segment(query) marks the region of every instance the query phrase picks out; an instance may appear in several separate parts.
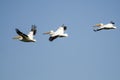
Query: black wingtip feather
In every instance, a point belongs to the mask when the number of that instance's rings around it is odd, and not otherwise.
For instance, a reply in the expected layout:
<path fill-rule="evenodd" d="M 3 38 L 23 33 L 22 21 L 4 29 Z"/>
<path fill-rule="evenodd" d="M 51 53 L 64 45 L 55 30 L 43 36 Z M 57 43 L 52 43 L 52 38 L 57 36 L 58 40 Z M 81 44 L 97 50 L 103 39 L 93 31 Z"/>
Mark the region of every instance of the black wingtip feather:
<path fill-rule="evenodd" d="M 31 31 L 33 31 L 33 35 L 35 35 L 37 31 L 36 27 L 37 28 L 35 25 L 32 25 Z"/>
<path fill-rule="evenodd" d="M 58 37 L 59 36 L 54 36 L 56 37 L 49 37 L 49 41 L 52 41 Z"/>
<path fill-rule="evenodd" d="M 64 26 L 64 30 L 67 30 L 67 26 Z"/>
<path fill-rule="evenodd" d="M 23 33 L 18 29 L 17 28 L 15 29 L 18 34 L 19 34 Z"/>
<path fill-rule="evenodd" d="M 66 27 L 63 23 L 62 26 L 64 29 L 65 30 L 67 30 L 67 25 Z"/>
<path fill-rule="evenodd" d="M 109 23 L 114 24 L 116 23 L 112 21 Z"/>
<path fill-rule="evenodd" d="M 29 37 L 27 35 L 23 33 L 18 29 L 17 28 L 15 29 L 17 34 L 24 37 L 24 36 Z"/>

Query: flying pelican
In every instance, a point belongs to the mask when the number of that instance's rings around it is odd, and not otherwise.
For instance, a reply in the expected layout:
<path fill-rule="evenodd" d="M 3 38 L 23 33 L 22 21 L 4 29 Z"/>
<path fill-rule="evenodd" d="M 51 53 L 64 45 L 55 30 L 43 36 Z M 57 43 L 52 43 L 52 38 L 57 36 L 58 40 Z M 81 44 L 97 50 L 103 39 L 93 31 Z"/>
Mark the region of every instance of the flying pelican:
<path fill-rule="evenodd" d="M 65 26 L 64 24 L 61 26 L 55 31 L 52 30 L 48 32 L 43 33 L 45 34 L 49 34 L 50 35 L 49 40 L 49 41 L 53 41 L 55 39 L 59 37 L 59 38 L 64 37 L 68 37 L 68 34 L 64 33 L 65 31 L 66 29 L 67 31 L 67 26 Z"/>
<path fill-rule="evenodd" d="M 95 33 L 96 31 L 105 30 L 116 29 L 118 27 L 114 26 L 115 23 L 111 21 L 111 22 L 107 24 L 99 23 L 101 24 L 97 24 L 93 27 L 100 27 L 96 29 L 94 29 Z"/>
<path fill-rule="evenodd" d="M 17 28 L 15 29 L 17 34 L 19 35 L 15 37 L 12 39 L 17 39 L 24 42 L 36 42 L 35 38 L 34 40 L 34 34 L 35 36 L 37 29 L 36 31 L 36 27 L 37 26 L 33 25 L 31 27 L 31 31 L 27 34 L 29 35 L 27 35 L 23 33 L 18 29 Z"/>

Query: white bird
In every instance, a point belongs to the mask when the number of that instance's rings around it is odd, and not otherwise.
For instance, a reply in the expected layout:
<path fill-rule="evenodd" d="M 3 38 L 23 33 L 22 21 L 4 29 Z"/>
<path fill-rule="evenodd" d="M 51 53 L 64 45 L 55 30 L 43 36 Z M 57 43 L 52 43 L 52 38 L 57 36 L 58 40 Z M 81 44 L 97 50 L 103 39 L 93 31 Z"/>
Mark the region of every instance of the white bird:
<path fill-rule="evenodd" d="M 28 34 L 28 35 L 25 34 L 18 29 L 17 28 L 15 29 L 17 34 L 19 35 L 15 37 L 12 39 L 17 39 L 24 42 L 36 42 L 36 39 L 35 41 L 34 37 L 36 33 L 37 32 L 36 27 L 37 26 L 33 25 L 31 26 L 31 30 Z"/>
<path fill-rule="evenodd" d="M 55 31 L 52 30 L 48 32 L 43 33 L 45 34 L 49 34 L 50 35 L 49 40 L 49 41 L 53 41 L 55 39 L 59 37 L 59 38 L 64 37 L 68 37 L 68 34 L 65 33 L 65 30 L 67 30 L 67 26 L 65 26 L 64 24 L 61 26 Z"/>
<path fill-rule="evenodd" d="M 101 24 L 97 24 L 93 27 L 100 27 L 96 29 L 94 29 L 95 33 L 96 31 L 105 30 L 116 29 L 118 27 L 114 26 L 115 23 L 111 21 L 111 22 L 107 24 L 99 23 Z"/>

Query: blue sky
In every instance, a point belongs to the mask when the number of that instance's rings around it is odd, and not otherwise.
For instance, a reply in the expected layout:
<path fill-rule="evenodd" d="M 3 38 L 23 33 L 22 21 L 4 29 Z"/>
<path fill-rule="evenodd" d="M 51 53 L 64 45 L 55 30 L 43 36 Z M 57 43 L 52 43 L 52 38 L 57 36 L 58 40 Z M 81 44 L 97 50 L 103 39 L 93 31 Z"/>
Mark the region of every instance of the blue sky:
<path fill-rule="evenodd" d="M 0 17 L 1 25 L 0 34 L 1 38 L 0 39 L 1 43 L 0 48 L 1 48 L 0 53 L 0 80 L 120 80 L 120 42 L 119 44 L 120 38 L 120 27 L 119 29 L 120 21 L 119 0 L 0 0 Z M 35 24 L 37 27 L 37 32 L 36 36 L 37 42 L 33 43 L 26 43 L 12 39 L 12 37 L 16 36 L 15 28 L 19 28 L 22 32 L 27 33 L 30 29 L 32 24 Z M 69 37 L 60 39 L 56 39 L 55 41 L 51 42 L 47 41 L 49 36 L 41 34 L 44 32 L 51 30 L 56 30 L 58 26 L 62 26 L 60 25 L 65 24 L 68 28 L 66 32 L 69 34 Z M 119 27 L 115 30 L 103 31 L 98 32 L 94 32 L 92 26 L 97 23 L 101 23 L 101 22 L 105 24 L 111 22 L 109 21 L 114 21 L 116 26 Z"/>

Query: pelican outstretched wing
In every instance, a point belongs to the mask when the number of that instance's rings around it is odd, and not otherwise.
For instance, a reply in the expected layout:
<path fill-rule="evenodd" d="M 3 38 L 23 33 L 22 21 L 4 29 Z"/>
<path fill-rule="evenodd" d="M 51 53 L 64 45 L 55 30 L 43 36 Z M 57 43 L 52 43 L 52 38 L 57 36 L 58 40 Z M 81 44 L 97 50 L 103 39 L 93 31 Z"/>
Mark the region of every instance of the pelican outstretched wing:
<path fill-rule="evenodd" d="M 16 30 L 17 34 L 23 37 L 24 38 L 29 37 L 27 35 L 22 32 L 18 29 L 16 27 Z"/>
<path fill-rule="evenodd" d="M 33 39 L 34 35 L 36 34 L 37 30 L 35 25 L 32 25 L 31 28 L 31 30 L 28 35 L 30 39 Z"/>
<path fill-rule="evenodd" d="M 67 26 L 65 26 L 64 24 L 56 30 L 56 33 L 62 34 L 66 31 L 64 30 L 67 30 Z"/>

